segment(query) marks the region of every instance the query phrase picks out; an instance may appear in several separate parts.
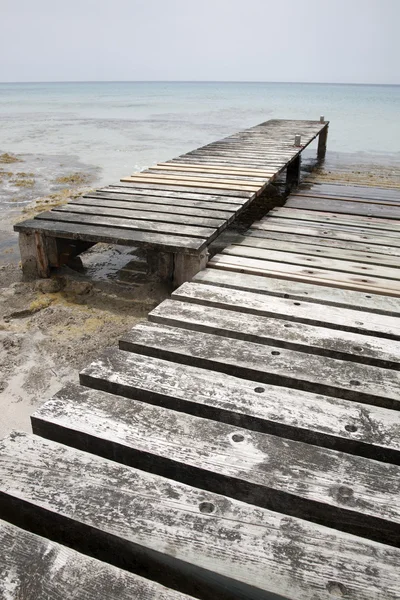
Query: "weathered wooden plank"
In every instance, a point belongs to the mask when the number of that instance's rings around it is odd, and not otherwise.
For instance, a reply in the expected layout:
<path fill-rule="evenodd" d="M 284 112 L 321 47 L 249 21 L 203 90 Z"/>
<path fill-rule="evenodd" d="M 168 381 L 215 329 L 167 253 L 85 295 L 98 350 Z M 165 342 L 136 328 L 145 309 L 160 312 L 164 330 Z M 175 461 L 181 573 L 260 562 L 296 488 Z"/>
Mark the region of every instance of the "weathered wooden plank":
<path fill-rule="evenodd" d="M 130 229 L 124 229 L 107 226 L 82 225 L 75 223 L 71 223 L 56 221 L 50 221 L 35 219 L 31 219 L 14 225 L 14 231 L 44 231 L 47 235 L 59 238 L 84 240 L 96 243 L 98 242 L 131 246 L 140 245 L 146 247 L 152 247 L 156 245 L 161 249 L 172 252 L 197 253 L 204 249 L 207 245 L 207 239 L 201 238 L 150 232 L 137 231 Z"/>
<path fill-rule="evenodd" d="M 260 276 L 213 269 L 208 268 L 194 276 L 193 281 L 227 288 L 255 292 L 269 296 L 314 303 L 321 303 L 327 306 L 343 307 L 353 310 L 362 310 L 367 312 L 388 315 L 400 315 L 400 307 L 398 299 L 371 293 L 364 293 L 302 282 L 279 279 L 272 277 L 268 278 Z"/>
<path fill-rule="evenodd" d="M 391 205 L 396 207 L 400 207 L 400 200 L 394 196 L 383 198 L 373 195 L 375 194 L 366 195 L 346 194 L 342 187 L 340 190 L 329 192 L 324 192 L 317 189 L 311 191 L 313 192 L 300 190 L 297 192 L 296 197 L 307 199 L 321 199 L 353 202 L 369 204 L 374 203 L 385 205 Z M 343 196 L 341 193 L 343 190 Z"/>
<path fill-rule="evenodd" d="M 219 162 L 226 162 L 234 164 L 245 164 L 256 167 L 269 168 L 270 162 L 280 160 L 284 163 L 290 162 L 298 153 L 276 152 L 269 152 L 265 151 L 256 153 L 247 153 L 241 152 L 239 149 L 228 152 L 223 150 L 210 152 L 211 151 L 187 153 L 185 157 L 197 162 L 202 158 L 209 160 L 213 159 Z M 181 156 L 182 157 L 178 157 L 180 162 L 185 158 Z"/>
<path fill-rule="evenodd" d="M 167 176 L 154 177 L 148 177 L 144 175 L 142 176 L 129 176 L 121 178 L 121 182 L 136 183 L 158 184 L 176 186 L 184 186 L 182 187 L 190 186 L 194 188 L 210 188 L 217 191 L 220 190 L 243 191 L 254 193 L 258 191 L 261 186 L 255 185 L 247 185 L 231 183 L 223 183 L 211 180 L 202 182 L 195 179 L 197 178 L 183 178 L 179 179 Z"/>
<path fill-rule="evenodd" d="M 105 195 L 114 194 L 128 199 L 141 197 L 141 201 L 157 202 L 161 200 L 164 202 L 169 199 L 173 199 L 173 203 L 190 201 L 206 203 L 210 205 L 211 203 L 216 204 L 219 209 L 220 203 L 227 204 L 235 210 L 237 204 L 241 205 L 247 201 L 241 197 L 229 196 L 228 200 L 225 196 L 196 193 L 188 193 L 184 191 L 173 191 L 135 188 L 132 184 L 121 185 L 112 185 L 93 192 L 96 198 L 98 194 Z M 92 193 L 88 192 L 85 196 L 92 197 Z"/>
<path fill-rule="evenodd" d="M 394 268 L 381 265 L 364 264 L 366 263 L 340 259 L 331 257 L 326 258 L 317 254 L 307 256 L 301 253 L 285 251 L 285 252 L 276 250 L 240 245 L 231 245 L 223 249 L 222 254 L 225 255 L 245 257 L 268 261 L 280 262 L 295 265 L 303 265 L 307 267 L 339 271 L 345 273 L 354 273 L 370 277 L 387 279 L 400 280 L 400 272 L 398 268 Z"/>
<path fill-rule="evenodd" d="M 216 156 L 212 154 L 201 154 L 187 155 L 185 154 L 171 160 L 168 164 L 173 164 L 177 163 L 182 164 L 193 163 L 202 164 L 210 162 L 220 163 L 223 166 L 226 162 L 230 163 L 232 161 L 237 162 L 239 168 L 243 168 L 267 170 L 274 165 L 284 163 L 287 161 L 281 156 L 272 156 L 269 154 L 263 154 L 262 158 L 251 157 L 251 158 L 237 154 L 236 152 L 236 156 L 233 154 L 228 157 L 219 155 Z"/>
<path fill-rule="evenodd" d="M 119 188 L 123 188 L 124 194 L 127 187 L 139 193 L 145 193 L 144 190 L 146 190 L 153 195 L 160 195 L 160 191 L 171 192 L 178 192 L 181 197 L 193 197 L 196 193 L 202 196 L 206 195 L 230 197 L 230 202 L 234 202 L 233 198 L 241 198 L 254 199 L 254 192 L 242 190 L 230 190 L 226 188 L 217 189 L 214 187 L 203 188 L 188 185 L 182 186 L 174 185 L 166 183 L 152 183 L 154 184 L 140 182 L 130 183 L 125 181 L 121 181 L 117 184 L 110 185 L 108 189 L 115 191 Z"/>
<path fill-rule="evenodd" d="M 293 139 L 289 140 L 279 139 L 280 138 L 270 140 L 266 139 L 262 136 L 253 134 L 250 136 L 238 136 L 223 140 L 219 140 L 197 149 L 192 150 L 191 152 L 208 152 L 230 150 L 234 150 L 239 149 L 239 151 L 256 153 L 260 150 L 264 150 L 272 152 L 297 152 L 300 150 L 293 143 Z"/>
<path fill-rule="evenodd" d="M 353 250 L 368 253 L 372 252 L 392 257 L 400 257 L 400 249 L 394 247 L 376 244 L 370 245 L 365 242 L 355 242 L 344 239 L 326 239 L 309 235 L 292 233 L 295 229 L 291 229 L 291 233 L 285 233 L 283 228 L 278 231 L 271 231 L 256 229 L 251 229 L 246 232 L 246 238 L 250 240 L 252 238 L 284 241 L 293 242 L 299 245 L 310 243 L 331 248 L 340 248 L 346 250 Z"/>
<path fill-rule="evenodd" d="M 398 297 L 400 296 L 400 284 L 397 280 L 371 277 L 366 275 L 362 276 L 355 274 L 313 267 L 306 267 L 295 265 L 228 255 L 222 254 L 218 254 L 212 258 L 208 264 L 209 267 L 238 271 L 243 273 L 256 274 L 268 277 L 270 276 L 331 286 L 344 288 L 358 291 L 362 291 Z"/>
<path fill-rule="evenodd" d="M 179 171 L 186 171 L 189 169 L 193 172 L 219 173 L 223 174 L 226 173 L 234 175 L 242 175 L 254 176 L 262 178 L 267 178 L 275 173 L 274 172 L 273 168 L 268 171 L 257 169 L 243 169 L 231 167 L 215 167 L 193 163 L 189 164 L 174 162 L 166 162 L 164 163 L 159 163 L 154 167 L 150 167 L 149 170 L 158 169 L 158 168 L 166 170 Z"/>
<path fill-rule="evenodd" d="M 268 170 L 275 167 L 284 168 L 287 162 L 287 161 L 280 158 L 272 159 L 274 158 L 266 158 L 259 160 L 241 157 L 236 158 L 232 157 L 228 158 L 213 156 L 203 157 L 205 156 L 185 156 L 185 155 L 171 161 L 174 165 L 175 161 L 181 164 L 204 164 L 212 166 L 217 165 L 228 167 L 249 168 L 265 169 Z"/>
<path fill-rule="evenodd" d="M 266 219 L 252 225 L 253 230 L 258 229 L 264 231 L 277 231 L 285 233 L 293 233 L 329 239 L 338 239 L 353 242 L 358 242 L 367 243 L 370 245 L 386 245 L 400 249 L 400 240 L 394 237 L 383 236 L 380 231 L 379 234 L 370 233 L 366 234 L 359 234 L 355 231 L 354 233 L 350 231 L 342 231 L 327 227 L 311 227 L 310 225 L 301 227 L 299 226 L 291 226 L 287 224 L 273 224 L 270 220 Z"/>
<path fill-rule="evenodd" d="M 238 143 L 230 146 L 226 145 L 218 147 L 204 148 L 197 149 L 190 152 L 186 153 L 185 157 L 196 157 L 205 156 L 203 157 L 215 156 L 228 157 L 233 156 L 241 158 L 256 159 L 265 159 L 265 157 L 280 158 L 284 160 L 289 160 L 295 156 L 300 151 L 296 148 L 285 147 L 279 148 L 275 146 L 260 148 L 259 143 L 255 145 L 244 147 L 242 143 Z"/>
<path fill-rule="evenodd" d="M 266 179 L 264 177 L 246 176 L 239 176 L 235 175 L 229 176 L 225 174 L 219 174 L 207 173 L 203 171 L 197 172 L 190 172 L 190 168 L 183 172 L 183 171 L 172 172 L 168 170 L 164 170 L 153 167 L 153 171 L 149 169 L 138 173 L 133 173 L 130 177 L 135 177 L 158 178 L 170 180 L 186 180 L 200 182 L 223 183 L 242 186 L 252 189 L 256 189 L 265 184 Z"/>
<path fill-rule="evenodd" d="M 400 224 L 392 220 L 382 218 L 359 216 L 360 215 L 350 216 L 345 216 L 326 211 L 320 211 L 290 208 L 286 206 L 285 207 L 273 208 L 269 213 L 271 216 L 283 218 L 305 220 L 327 223 L 333 222 L 336 225 L 359 226 L 364 228 L 381 229 L 391 231 L 400 231 Z M 399 212 L 399 220 L 400 218 L 400 210 Z"/>
<path fill-rule="evenodd" d="M 193 216 L 229 220 L 233 218 L 235 213 L 235 209 L 230 211 L 224 210 L 219 210 L 215 207 L 197 207 L 176 205 L 169 200 L 157 203 L 136 201 L 132 199 L 119 199 L 116 194 L 114 198 L 100 197 L 83 197 L 69 202 L 69 206 L 73 205 L 86 206 L 92 206 L 127 209 L 142 211 L 150 211 L 156 213 L 162 213 Z"/>
<path fill-rule="evenodd" d="M 238 158 L 239 165 L 226 165 L 225 162 L 231 162 L 231 159 L 222 159 L 219 161 L 218 157 L 209 156 L 209 157 L 202 156 L 194 157 L 183 155 L 183 156 L 170 160 L 163 164 L 171 165 L 172 166 L 176 165 L 180 166 L 195 165 L 200 168 L 204 166 L 227 168 L 225 169 L 229 170 L 232 168 L 235 170 L 247 170 L 259 172 L 259 171 L 263 172 L 264 171 L 268 172 L 277 166 L 284 164 L 284 161 L 280 158 L 272 159 L 274 158 L 264 159 L 260 161 L 255 161 L 256 163 L 261 162 L 266 163 L 267 167 L 261 167 L 256 164 L 252 165 L 252 159 Z M 243 160 L 243 164 L 239 164 L 241 160 Z"/>
<path fill-rule="evenodd" d="M 182 301 L 166 300 L 149 313 L 148 319 L 152 322 L 220 335 L 225 337 L 243 340 L 276 347 L 302 351 L 303 352 L 387 368 L 400 370 L 400 341 L 377 338 L 346 331 L 323 327 L 318 325 L 289 322 L 278 315 L 267 316 L 244 313 L 236 310 L 199 305 Z M 396 337 L 400 339 L 399 329 Z"/>
<path fill-rule="evenodd" d="M 3 558 L 0 564 L 0 597 L 6 600 L 18 599 L 25 600 L 43 599 L 96 600 L 103 598 L 110 600 L 186 600 L 193 598 L 168 589 L 161 585 L 85 555 L 40 536 L 31 533 L 4 521 L 0 521 L 0 545 L 2 549 Z"/>
<path fill-rule="evenodd" d="M 303 518 L 384 543 L 398 545 L 400 538 L 400 508 L 396 500 L 400 490 L 400 467 L 372 460 L 241 428 L 133 400 L 117 403 L 113 394 L 79 388 L 74 391 L 70 388 L 49 401 L 32 416 L 33 432 L 53 441 L 67 444 L 75 448 L 165 477 L 170 477 L 172 473 L 177 481 L 188 484 L 195 482 L 199 488 L 274 510 L 279 502 L 279 512 Z M 212 441 L 212 452 L 205 452 L 203 447 Z M 351 502 L 343 501 L 343 495 L 351 496 Z"/>
<path fill-rule="evenodd" d="M 208 154 L 230 152 L 236 151 L 240 154 L 247 155 L 269 153 L 273 154 L 296 153 L 300 150 L 293 145 L 293 141 L 288 143 L 283 140 L 271 140 L 270 142 L 263 140 L 261 136 L 252 135 L 250 139 L 239 138 L 235 139 L 217 141 L 206 146 L 195 149 L 187 153 L 186 156 L 189 156 L 195 153 Z"/>
<path fill-rule="evenodd" d="M 340 231 L 360 234 L 369 234 L 381 236 L 383 240 L 387 237 L 393 237 L 398 238 L 399 234 L 396 230 L 370 228 L 356 224 L 342 224 L 329 221 L 325 223 L 322 219 L 318 221 L 296 218 L 286 218 L 273 214 L 269 214 L 267 218 L 263 219 L 273 224 L 280 224 L 287 225 L 291 227 L 299 226 L 300 227 L 322 227 L 326 229 L 330 229 L 336 231 Z"/>
<path fill-rule="evenodd" d="M 121 338 L 119 346 L 123 350 L 138 352 L 167 360 L 171 360 L 203 368 L 208 368 L 265 383 L 288 386 L 303 390 L 381 406 L 385 408 L 398 409 L 400 405 L 400 375 L 397 371 L 285 349 L 272 347 L 236 339 L 226 338 L 221 336 L 152 323 L 143 323 L 136 326 Z"/>
<path fill-rule="evenodd" d="M 177 157 L 180 160 L 184 158 L 211 157 L 215 157 L 230 158 L 231 156 L 248 160 L 264 160 L 269 158 L 276 159 L 290 160 L 298 152 L 298 148 L 286 146 L 280 146 L 277 142 L 272 146 L 266 146 L 263 148 L 259 147 L 260 142 L 258 141 L 255 146 L 243 146 L 243 142 L 239 142 L 231 146 L 225 145 L 218 147 L 199 148 Z"/>
<path fill-rule="evenodd" d="M 189 178 L 195 178 L 200 181 L 220 181 L 232 183 L 247 184 L 251 185 L 253 187 L 264 185 L 269 178 L 275 175 L 275 171 L 266 176 L 262 176 L 250 174 L 245 175 L 241 174 L 224 172 L 224 173 L 213 172 L 197 169 L 192 170 L 189 166 L 185 169 L 178 169 L 158 167 L 154 166 L 140 173 L 154 176 L 165 175 L 179 179 L 188 177 Z"/>
<path fill-rule="evenodd" d="M 218 285 L 208 285 L 200 282 L 201 277 L 200 273 L 195 282 L 186 283 L 172 293 L 174 299 L 209 307 L 223 308 L 227 310 L 239 311 L 243 313 L 283 319 L 296 322 L 360 334 L 395 340 L 400 340 L 400 323 L 398 317 L 394 317 L 358 310 L 356 306 L 352 309 L 341 306 L 340 307 L 330 306 L 318 301 L 308 301 L 307 295 L 303 295 L 300 301 L 294 301 L 290 298 L 267 295 L 255 292 L 222 287 Z M 379 295 L 375 299 L 379 301 Z"/>
<path fill-rule="evenodd" d="M 314 193 L 328 192 L 333 195 L 362 198 L 387 199 L 395 199 L 400 200 L 400 194 L 398 190 L 393 190 L 384 188 L 376 187 L 353 185 L 348 184 L 344 185 L 332 183 L 313 182 L 313 184 L 305 183 L 300 187 L 300 191 L 305 192 Z"/>
<path fill-rule="evenodd" d="M 387 219 L 399 219 L 400 203 L 398 207 L 388 201 L 377 201 L 364 199 L 360 200 L 353 198 L 344 199 L 339 199 L 332 197 L 306 197 L 302 198 L 300 194 L 290 198 L 286 205 L 291 208 L 301 208 L 309 210 L 322 210 L 326 209 L 330 212 L 334 211 L 340 213 L 351 214 L 365 216 L 380 216 Z"/>
<path fill-rule="evenodd" d="M 57 213 L 62 212 L 102 216 L 118 217 L 135 220 L 158 221 L 168 223 L 173 223 L 198 226 L 203 227 L 213 227 L 218 228 L 227 224 L 225 219 L 188 215 L 180 215 L 173 212 L 167 212 L 165 213 L 159 212 L 135 210 L 134 208 L 114 208 L 101 206 L 97 206 L 73 204 L 69 204 L 52 209 L 52 213 Z"/>
<path fill-rule="evenodd" d="M 264 433 L 268 433 L 383 461 L 400 464 L 400 412 L 289 388 L 250 381 L 226 374 L 110 348 L 80 373 L 80 381 L 85 386 L 179 411 Z"/>
<path fill-rule="evenodd" d="M 217 232 L 216 228 L 192 226 L 187 226 L 179 224 L 157 222 L 153 221 L 137 220 L 107 216 L 81 214 L 77 213 L 61 212 L 44 212 L 36 216 L 34 220 L 50 220 L 58 223 L 65 222 L 79 224 L 86 224 L 94 226 L 104 226 L 150 232 L 169 233 L 179 235 L 206 238 L 210 240 L 216 236 Z"/>
<path fill-rule="evenodd" d="M 367 263 L 375 265 L 380 265 L 389 266 L 393 268 L 400 268 L 399 258 L 394 256 L 372 252 L 366 248 L 362 251 L 349 250 L 344 248 L 333 248 L 328 245 L 322 246 L 316 243 L 298 243 L 282 240 L 255 237 L 255 236 L 247 234 L 234 240 L 235 245 L 246 246 L 269 250 L 278 250 L 284 252 L 290 252 L 322 257 L 330 259 L 330 258 Z"/>
<path fill-rule="evenodd" d="M 256 599 L 267 598 L 267 591 L 295 600 L 309 600 L 312 593 L 322 600 L 328 600 L 336 590 L 358 600 L 396 600 L 400 591 L 400 580 L 396 566 L 400 559 L 400 550 L 367 540 L 201 490 L 128 467 L 52 442 L 24 434 L 16 434 L 2 442 L 1 464 L 2 512 L 16 524 L 27 519 L 37 534 L 47 527 L 56 541 L 64 540 L 75 547 L 95 551 L 98 559 L 106 556 L 117 566 L 137 571 L 156 572 L 160 584 L 172 579 L 176 587 L 203 600 L 246 598 Z M 339 488 L 336 492 L 346 502 L 346 492 Z"/>

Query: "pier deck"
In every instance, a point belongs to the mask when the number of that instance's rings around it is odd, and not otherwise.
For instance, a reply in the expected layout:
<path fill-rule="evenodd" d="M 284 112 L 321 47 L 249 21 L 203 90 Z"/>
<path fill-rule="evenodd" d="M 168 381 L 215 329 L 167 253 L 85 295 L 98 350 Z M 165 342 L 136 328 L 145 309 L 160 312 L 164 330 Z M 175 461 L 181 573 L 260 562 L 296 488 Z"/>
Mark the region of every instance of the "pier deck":
<path fill-rule="evenodd" d="M 121 339 L 119 348 L 108 349 L 81 373 L 80 384 L 63 389 L 31 416 L 34 435 L 14 434 L 2 442 L 0 465 L 0 517 L 58 543 L 151 580 L 200 599 L 330 600 L 338 596 L 352 600 L 397 600 L 400 595 L 400 319 L 400 279 L 399 258 L 400 196 L 396 191 L 318 185 L 301 187 L 281 208 L 272 211 L 234 243 L 209 261 L 207 268 L 183 285 Z"/>
<path fill-rule="evenodd" d="M 173 280 L 176 285 L 188 280 L 207 263 L 207 246 L 286 168 L 288 184 L 298 183 L 301 151 L 319 136 L 318 152 L 321 157 L 325 153 L 328 124 L 311 121 L 286 121 L 272 120 L 233 135 L 141 172 L 124 178 L 117 184 L 100 189 L 14 226 L 20 234 L 20 245 L 23 270 L 29 276 L 49 277 L 50 268 L 59 266 L 97 242 L 143 247 L 147 249 L 149 270 L 164 279 Z M 294 146 L 295 135 L 301 135 L 301 146 Z"/>

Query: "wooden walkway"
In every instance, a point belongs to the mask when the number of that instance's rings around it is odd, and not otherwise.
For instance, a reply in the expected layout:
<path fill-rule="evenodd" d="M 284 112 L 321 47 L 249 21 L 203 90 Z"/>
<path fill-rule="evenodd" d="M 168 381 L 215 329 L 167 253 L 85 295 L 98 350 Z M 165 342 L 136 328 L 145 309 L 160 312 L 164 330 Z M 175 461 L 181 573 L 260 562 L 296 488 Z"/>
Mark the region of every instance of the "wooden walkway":
<path fill-rule="evenodd" d="M 97 242 L 102 242 L 132 246 L 144 246 L 148 251 L 149 270 L 167 280 L 172 279 L 176 285 L 188 280 L 207 263 L 207 246 L 286 168 L 288 184 L 298 183 L 301 152 L 319 135 L 318 155 L 324 156 L 329 123 L 309 121 L 286 121 L 272 120 L 243 131 L 167 162 L 159 164 L 143 172 L 124 178 L 117 184 L 93 192 L 15 226 L 20 235 L 20 245 L 23 269 L 26 275 L 48 277 L 51 268 L 59 266 Z M 301 145 L 295 146 L 295 135 L 301 135 Z"/>
<path fill-rule="evenodd" d="M 294 194 L 290 196 L 284 207 L 274 209 L 261 221 L 254 223 L 246 235 L 211 260 L 211 266 L 241 273 L 256 274 L 355 290 L 395 296 L 400 295 L 400 215 L 400 192 L 396 190 L 316 184 L 311 187 L 304 185 Z"/>
<path fill-rule="evenodd" d="M 400 312 L 399 263 L 400 193 L 383 190 L 316 185 L 300 190 L 208 263 L 208 267 L 182 286 L 121 339 L 119 348 L 108 349 L 81 373 L 81 384 L 63 389 L 32 416 L 33 435 L 14 433 L 2 442 L 0 466 L 0 517 L 14 524 L 0 526 L 0 536 L 13 551 L 3 571 L 17 590 L 21 581 L 35 581 L 36 575 L 22 575 L 28 550 L 35 557 L 50 557 L 39 571 L 47 585 L 66 590 L 71 569 L 77 598 L 115 597 L 98 591 L 99 560 L 106 562 L 103 578 L 121 597 L 177 599 L 184 593 L 203 600 L 227 599 L 356 600 L 397 600 L 400 596 Z M 382 214 L 383 201 L 392 214 Z M 40 584 L 35 583 L 36 597 L 40 597 Z M 63 563 L 65 572 L 54 567 Z"/>

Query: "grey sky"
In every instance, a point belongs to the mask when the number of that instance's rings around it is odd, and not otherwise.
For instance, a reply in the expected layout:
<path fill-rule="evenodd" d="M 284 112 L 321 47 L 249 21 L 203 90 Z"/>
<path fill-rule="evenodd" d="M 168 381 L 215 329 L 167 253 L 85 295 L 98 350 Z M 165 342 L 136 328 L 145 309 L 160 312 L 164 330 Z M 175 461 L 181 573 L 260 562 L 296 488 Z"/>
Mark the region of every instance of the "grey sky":
<path fill-rule="evenodd" d="M 0 81 L 157 80 L 299 81 L 373 83 L 400 83 L 400 0 L 96 0 L 0 0 Z"/>

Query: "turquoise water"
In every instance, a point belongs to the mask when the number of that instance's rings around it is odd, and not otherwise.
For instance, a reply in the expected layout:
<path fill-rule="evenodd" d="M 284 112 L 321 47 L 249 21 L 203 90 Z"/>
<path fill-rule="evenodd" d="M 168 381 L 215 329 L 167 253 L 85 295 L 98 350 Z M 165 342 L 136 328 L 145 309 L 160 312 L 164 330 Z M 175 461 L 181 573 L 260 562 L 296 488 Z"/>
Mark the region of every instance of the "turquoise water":
<path fill-rule="evenodd" d="M 400 86 L 341 85 L 333 84 L 225 83 L 100 82 L 96 83 L 60 83 L 0 84 L 0 152 L 11 152 L 40 157 L 43 172 L 50 176 L 58 172 L 58 165 L 65 169 L 91 169 L 96 183 L 110 183 L 131 172 L 159 161 L 167 159 L 238 130 L 272 118 L 317 119 L 322 114 L 331 121 L 328 150 L 346 153 L 390 153 L 394 159 L 400 159 Z"/>

